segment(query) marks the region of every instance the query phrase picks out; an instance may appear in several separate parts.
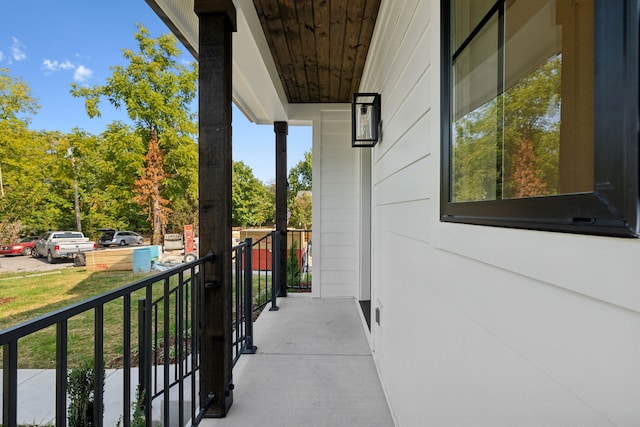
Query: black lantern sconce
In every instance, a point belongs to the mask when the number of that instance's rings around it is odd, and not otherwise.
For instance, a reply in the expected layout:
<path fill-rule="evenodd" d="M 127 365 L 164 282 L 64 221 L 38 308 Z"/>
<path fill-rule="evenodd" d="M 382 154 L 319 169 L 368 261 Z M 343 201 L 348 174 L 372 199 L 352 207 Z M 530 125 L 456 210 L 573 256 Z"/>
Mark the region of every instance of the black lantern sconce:
<path fill-rule="evenodd" d="M 381 95 L 377 93 L 355 93 L 353 97 L 352 106 L 352 147 L 374 147 L 381 139 Z"/>

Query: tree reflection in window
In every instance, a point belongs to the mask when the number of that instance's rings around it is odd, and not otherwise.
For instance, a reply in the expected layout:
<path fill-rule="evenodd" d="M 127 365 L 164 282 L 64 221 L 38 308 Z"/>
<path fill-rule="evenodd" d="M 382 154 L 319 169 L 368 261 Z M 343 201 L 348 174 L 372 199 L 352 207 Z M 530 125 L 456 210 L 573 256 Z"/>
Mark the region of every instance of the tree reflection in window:
<path fill-rule="evenodd" d="M 517 198 L 554 195 L 558 194 L 559 170 L 561 56 L 556 56 L 512 87 L 502 96 L 488 102 L 455 122 L 453 155 L 454 163 L 454 201 L 485 200 L 496 198 Z M 502 169 L 498 166 L 502 157 Z"/>
<path fill-rule="evenodd" d="M 549 196 L 591 191 L 593 178 L 593 140 L 591 123 L 593 119 L 593 44 L 592 40 L 593 2 L 577 5 L 564 0 L 538 0 L 531 2 L 521 0 L 508 2 L 500 8 L 490 10 L 475 32 L 471 31 L 454 56 L 454 101 L 452 115 L 451 177 L 450 200 L 456 202 L 498 200 Z M 471 14 L 467 12 L 468 3 L 459 2 L 456 8 L 466 22 Z"/>

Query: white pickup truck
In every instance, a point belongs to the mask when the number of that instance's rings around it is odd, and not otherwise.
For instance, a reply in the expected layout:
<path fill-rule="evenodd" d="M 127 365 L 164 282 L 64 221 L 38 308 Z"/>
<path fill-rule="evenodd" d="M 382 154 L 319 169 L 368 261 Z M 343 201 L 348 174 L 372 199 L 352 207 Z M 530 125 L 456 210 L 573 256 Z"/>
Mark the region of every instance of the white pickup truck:
<path fill-rule="evenodd" d="M 86 260 L 85 253 L 91 251 L 95 250 L 96 246 L 95 242 L 91 241 L 80 232 L 72 231 L 54 231 L 45 233 L 35 244 L 31 255 L 38 257 L 46 257 L 49 263 L 53 263 L 55 259 L 64 258 L 73 258 L 76 266 L 86 265 Z"/>

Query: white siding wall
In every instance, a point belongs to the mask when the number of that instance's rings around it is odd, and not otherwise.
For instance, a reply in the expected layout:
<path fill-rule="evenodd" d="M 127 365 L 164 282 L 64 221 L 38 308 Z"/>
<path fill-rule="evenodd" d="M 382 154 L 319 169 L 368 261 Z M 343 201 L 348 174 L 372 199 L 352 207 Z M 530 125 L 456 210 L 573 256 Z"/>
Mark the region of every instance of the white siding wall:
<path fill-rule="evenodd" d="M 336 109 L 320 111 L 314 122 L 313 174 L 314 192 L 313 208 L 314 248 L 321 253 L 314 253 L 313 272 L 314 281 L 313 290 L 314 296 L 329 297 L 353 297 L 357 296 L 359 240 L 358 226 L 357 173 L 356 167 L 357 151 L 351 147 L 351 125 L 350 106 L 346 105 L 341 111 Z"/>
<path fill-rule="evenodd" d="M 640 277 L 637 265 L 640 258 L 640 240 L 620 239 L 439 223 L 440 124 L 439 0 L 383 0 L 361 90 L 382 92 L 383 142 L 373 149 L 372 305 L 381 309 L 381 325 L 371 324 L 375 360 L 398 426 L 639 426 L 640 420 Z M 323 186 L 335 184 L 326 211 L 349 202 L 343 183 L 335 183 L 323 164 Z M 351 289 L 351 272 L 341 272 L 338 286 Z M 352 249 L 348 241 L 341 255 L 347 256 Z"/>

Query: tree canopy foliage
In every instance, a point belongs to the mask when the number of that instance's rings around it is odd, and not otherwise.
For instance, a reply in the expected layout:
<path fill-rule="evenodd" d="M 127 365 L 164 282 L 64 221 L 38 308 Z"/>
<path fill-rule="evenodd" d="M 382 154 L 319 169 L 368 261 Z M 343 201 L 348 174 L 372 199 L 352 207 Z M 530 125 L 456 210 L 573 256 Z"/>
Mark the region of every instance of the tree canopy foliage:
<path fill-rule="evenodd" d="M 0 238 L 5 235 L 13 237 L 24 227 L 24 218 L 32 208 L 31 204 L 33 200 L 39 200 L 44 196 L 42 186 L 37 181 L 33 183 L 29 177 L 38 177 L 38 171 L 36 163 L 45 156 L 45 147 L 32 143 L 32 133 L 27 129 L 31 118 L 36 112 L 39 107 L 27 83 L 17 78 L 11 77 L 7 68 L 0 68 Z M 33 139 L 37 139 L 40 135 L 33 135 Z"/>
<path fill-rule="evenodd" d="M 455 139 L 452 149 L 452 170 L 453 190 L 452 199 L 457 202 L 530 197 L 558 194 L 560 146 L 560 91 L 562 58 L 557 56 L 538 67 L 500 95 L 466 114 L 455 122 L 453 131 Z"/>
<path fill-rule="evenodd" d="M 233 162 L 232 177 L 232 225 L 238 227 L 243 227 L 257 225 L 272 224 L 274 221 L 275 213 L 274 198 L 261 181 L 254 177 L 252 170 L 241 161 L 237 162 Z"/>
<path fill-rule="evenodd" d="M 304 153 L 304 158 L 295 165 L 290 171 L 288 176 L 289 190 L 288 198 L 289 210 L 291 214 L 289 221 L 291 227 L 303 229 L 311 229 L 312 223 L 312 198 L 311 194 L 312 188 L 312 153 L 309 151 Z"/>
<path fill-rule="evenodd" d="M 51 229 L 82 229 L 89 237 L 98 238 L 100 228 L 131 229 L 151 236 L 157 243 L 160 232 L 182 232 L 184 224 L 198 225 L 198 159 L 196 118 L 191 109 L 196 94 L 197 70 L 194 63 L 185 66 L 178 58 L 181 54 L 172 35 L 162 35 L 154 40 L 141 24 L 134 35 L 138 50 L 122 49 L 127 66 L 114 66 L 104 84 L 90 87 L 71 85 L 71 96 L 84 98 L 86 111 L 89 117 L 101 116 L 101 102 L 105 101 L 127 112 L 130 122 L 112 121 L 96 136 L 77 128 L 66 134 L 56 130 L 33 131 L 28 127 L 39 106 L 27 83 L 10 76 L 10 69 L 0 69 L 0 245 L 22 236 L 39 234 Z M 268 186 L 254 176 L 252 169 L 242 162 L 233 162 L 233 226 L 272 226 L 275 215 L 275 197 L 272 185 Z M 305 158 L 289 174 L 291 194 L 311 190 L 311 153 L 306 153 Z M 306 200 L 301 208 L 290 204 L 293 218 L 310 216 L 310 200 Z"/>
<path fill-rule="evenodd" d="M 148 32 L 142 25 L 138 25 L 138 31 L 135 35 L 139 50 L 135 52 L 129 49 L 123 49 L 123 56 L 129 63 L 127 67 L 115 66 L 111 68 L 112 74 L 104 85 L 83 88 L 73 83 L 71 92 L 75 97 L 84 97 L 87 114 L 91 117 L 100 116 L 99 103 L 104 97 L 116 108 L 125 108 L 130 119 L 134 122 L 136 130 L 147 142 L 147 151 L 142 167 L 140 179 L 135 181 L 134 200 L 141 205 L 148 216 L 152 231 L 152 243 L 159 243 L 170 221 L 170 201 L 185 196 L 193 195 L 197 186 L 197 177 L 184 172 L 194 158 L 196 126 L 189 107 L 196 94 L 197 70 L 193 61 L 188 67 L 178 62 L 179 51 L 176 39 L 167 33 L 156 39 L 150 38 Z"/>
<path fill-rule="evenodd" d="M 312 153 L 310 151 L 304 153 L 304 158 L 297 163 L 289 172 L 288 178 L 289 188 L 289 198 L 295 198 L 299 191 L 312 191 Z"/>

